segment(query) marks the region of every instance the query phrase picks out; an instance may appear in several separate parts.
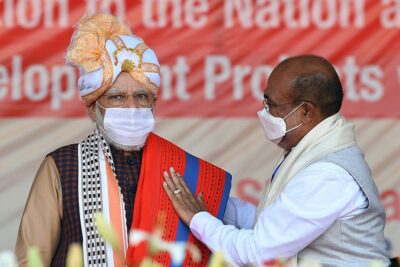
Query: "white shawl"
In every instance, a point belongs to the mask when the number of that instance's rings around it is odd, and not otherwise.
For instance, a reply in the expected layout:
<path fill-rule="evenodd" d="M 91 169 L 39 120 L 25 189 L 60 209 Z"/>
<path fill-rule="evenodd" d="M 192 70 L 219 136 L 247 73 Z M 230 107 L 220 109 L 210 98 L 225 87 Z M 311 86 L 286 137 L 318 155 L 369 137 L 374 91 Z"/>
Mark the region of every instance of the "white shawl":
<path fill-rule="evenodd" d="M 355 144 L 355 136 L 354 125 L 346 121 L 341 115 L 338 113 L 327 118 L 321 122 L 302 138 L 298 145 L 292 148 L 290 152 L 275 174 L 273 183 L 264 190 L 262 197 L 257 209 L 257 212 L 254 223 L 256 223 L 259 215 L 262 210 L 269 205 L 274 202 L 287 184 L 297 173 L 320 158 L 330 153 L 336 152 Z M 280 163 L 283 159 L 283 154 L 281 158 Z"/>

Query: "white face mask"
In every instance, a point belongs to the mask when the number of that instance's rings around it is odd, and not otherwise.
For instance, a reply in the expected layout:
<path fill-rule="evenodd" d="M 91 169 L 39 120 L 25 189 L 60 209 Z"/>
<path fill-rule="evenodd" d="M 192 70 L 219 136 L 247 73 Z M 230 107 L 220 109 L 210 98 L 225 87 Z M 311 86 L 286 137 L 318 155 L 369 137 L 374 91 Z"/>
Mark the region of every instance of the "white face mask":
<path fill-rule="evenodd" d="M 144 144 L 150 132 L 154 131 L 154 119 L 152 111 L 152 108 L 105 108 L 98 104 L 97 105 L 105 110 L 104 120 L 102 124 L 98 122 L 99 125 L 110 140 L 120 145 L 127 146 L 139 146 Z"/>
<path fill-rule="evenodd" d="M 275 143 L 276 144 L 280 143 L 280 142 L 285 135 L 287 133 L 300 127 L 303 123 L 300 124 L 288 130 L 286 130 L 287 125 L 286 127 L 285 119 L 295 112 L 298 108 L 304 104 L 304 102 L 303 102 L 295 108 L 287 115 L 283 118 L 277 117 L 272 116 L 269 111 L 265 108 L 257 112 L 261 125 L 264 131 L 264 133 L 267 139 Z"/>

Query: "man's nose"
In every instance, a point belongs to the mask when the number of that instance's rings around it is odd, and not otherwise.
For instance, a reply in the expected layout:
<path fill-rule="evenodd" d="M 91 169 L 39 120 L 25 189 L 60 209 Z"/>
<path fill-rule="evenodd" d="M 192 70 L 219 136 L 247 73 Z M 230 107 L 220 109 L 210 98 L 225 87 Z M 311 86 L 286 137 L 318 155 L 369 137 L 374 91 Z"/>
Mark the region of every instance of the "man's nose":
<path fill-rule="evenodd" d="M 137 105 L 133 96 L 132 95 L 128 95 L 127 98 L 125 105 L 125 107 L 130 108 L 137 108 Z"/>

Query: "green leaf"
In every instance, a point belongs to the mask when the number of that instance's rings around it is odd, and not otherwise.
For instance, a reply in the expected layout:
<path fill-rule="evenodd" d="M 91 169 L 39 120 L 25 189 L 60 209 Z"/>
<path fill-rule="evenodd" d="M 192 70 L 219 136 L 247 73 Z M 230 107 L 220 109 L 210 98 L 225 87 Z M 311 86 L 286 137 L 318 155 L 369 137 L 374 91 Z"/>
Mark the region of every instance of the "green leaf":
<path fill-rule="evenodd" d="M 116 232 L 112 226 L 107 223 L 102 213 L 97 212 L 94 214 L 95 224 L 100 234 L 113 248 L 114 249 L 118 251 L 122 251 L 121 250 L 117 236 Z"/>
<path fill-rule="evenodd" d="M 105 239 L 107 243 L 109 243 L 113 249 L 117 254 L 121 261 L 125 263 L 125 255 L 121 247 L 120 246 L 119 240 L 117 234 L 115 230 L 111 225 L 107 223 L 104 217 L 101 212 L 97 212 L 94 214 L 95 224 L 95 225 L 101 237 Z"/>
<path fill-rule="evenodd" d="M 28 249 L 27 257 L 28 259 L 28 267 L 44 267 L 44 265 L 43 265 L 39 251 L 40 250 L 36 247 L 31 247 L 29 248 Z"/>
<path fill-rule="evenodd" d="M 383 262 L 375 260 L 374 260 L 370 261 L 370 262 L 368 266 L 371 267 L 384 267 L 386 266 Z"/>

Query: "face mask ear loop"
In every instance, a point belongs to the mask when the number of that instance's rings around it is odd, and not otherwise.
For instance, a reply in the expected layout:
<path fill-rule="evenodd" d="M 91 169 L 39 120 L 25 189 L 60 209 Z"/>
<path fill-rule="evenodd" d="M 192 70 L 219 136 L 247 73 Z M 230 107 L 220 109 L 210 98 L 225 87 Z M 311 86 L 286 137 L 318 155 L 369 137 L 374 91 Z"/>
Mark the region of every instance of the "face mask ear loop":
<path fill-rule="evenodd" d="M 286 134 L 294 130 L 303 125 L 303 123 L 300 124 L 285 132 L 285 134 Z"/>
<path fill-rule="evenodd" d="M 294 109 L 287 115 L 282 119 L 284 120 L 289 116 L 292 114 L 300 107 L 304 104 L 304 101 L 302 102 Z M 303 123 L 300 124 L 294 127 L 289 130 L 288 130 L 284 133 L 286 134 L 294 130 L 303 125 Z"/>
<path fill-rule="evenodd" d="M 107 109 L 103 106 L 97 101 L 96 100 L 96 105 L 97 105 L 103 109 L 104 110 L 105 110 Z"/>
<path fill-rule="evenodd" d="M 304 101 L 302 102 L 294 109 L 288 114 L 282 119 L 284 120 L 292 114 L 300 107 L 304 104 Z"/>
<path fill-rule="evenodd" d="M 100 115 L 101 116 L 103 120 L 103 124 L 104 122 L 104 118 L 105 114 L 101 114 L 101 112 L 99 108 L 99 107 L 102 108 L 105 112 L 106 110 L 106 108 L 104 107 L 96 101 L 96 121 L 97 127 L 101 129 L 104 133 L 105 131 L 105 130 L 103 126 L 101 124 L 99 120 Z"/>

